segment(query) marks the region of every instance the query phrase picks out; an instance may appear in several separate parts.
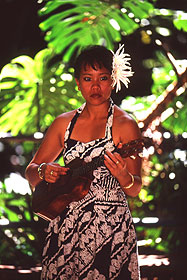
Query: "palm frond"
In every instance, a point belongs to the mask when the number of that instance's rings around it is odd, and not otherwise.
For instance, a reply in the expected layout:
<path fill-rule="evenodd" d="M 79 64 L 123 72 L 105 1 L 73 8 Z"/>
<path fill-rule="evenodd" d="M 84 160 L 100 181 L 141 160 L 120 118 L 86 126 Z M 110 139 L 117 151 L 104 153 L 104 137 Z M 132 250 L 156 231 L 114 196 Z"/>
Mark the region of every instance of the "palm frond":
<path fill-rule="evenodd" d="M 44 7 L 39 12 L 40 16 L 48 15 L 47 19 L 40 23 L 40 28 L 46 33 L 45 40 L 48 42 L 49 46 L 53 48 L 56 53 L 62 53 L 64 62 L 69 61 L 74 52 L 85 46 L 95 44 L 101 44 L 102 41 L 109 49 L 113 49 L 113 45 L 121 40 L 121 36 L 130 34 L 139 28 L 139 24 L 135 21 L 135 18 L 140 20 L 148 17 L 154 8 L 150 2 L 137 0 L 117 1 L 101 1 L 97 0 L 89 1 L 69 0 L 61 1 L 56 0 L 52 1 L 47 1 Z M 60 7 L 62 11 L 55 10 Z M 67 4 L 71 6 L 67 9 Z M 112 23 L 112 21 L 116 23 L 116 25 Z M 130 12 L 132 16 L 129 16 Z"/>
<path fill-rule="evenodd" d="M 6 132 L 10 131 L 14 136 L 20 133 L 25 134 L 31 134 L 37 131 L 44 131 L 49 126 L 56 116 L 65 111 L 75 109 L 82 104 L 83 99 L 76 89 L 76 85 L 73 79 L 72 69 L 66 70 L 65 65 L 60 62 L 50 64 L 54 56 L 52 49 L 45 49 L 36 54 L 37 55 L 33 59 L 27 56 L 21 56 L 14 59 L 9 64 L 4 66 L 1 72 L 0 79 L 0 111 L 1 115 L 0 122 L 0 131 Z M 71 100 L 76 94 L 76 98 L 73 103 Z"/>

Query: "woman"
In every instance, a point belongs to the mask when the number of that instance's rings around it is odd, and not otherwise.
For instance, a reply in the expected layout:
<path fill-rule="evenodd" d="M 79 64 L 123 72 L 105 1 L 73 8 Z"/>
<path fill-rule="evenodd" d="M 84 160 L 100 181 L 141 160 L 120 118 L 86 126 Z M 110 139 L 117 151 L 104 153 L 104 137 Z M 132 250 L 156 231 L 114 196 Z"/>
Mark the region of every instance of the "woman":
<path fill-rule="evenodd" d="M 120 80 L 127 85 L 128 81 L 128 76 L 132 76 L 131 68 L 121 46 L 115 54 L 101 46 L 93 46 L 83 51 L 78 57 L 75 64 L 75 76 L 76 82 L 86 102 L 77 110 L 65 113 L 57 117 L 49 128 L 39 149 L 26 169 L 26 176 L 33 189 L 43 179 L 48 182 L 53 183 L 57 181 L 60 175 L 67 175 L 68 168 L 55 163 L 55 159 L 62 153 L 66 165 L 78 158 L 88 162 L 99 156 L 104 155 L 104 164 L 93 171 L 93 177 L 88 194 L 78 202 L 71 202 L 64 211 L 49 223 L 48 232 L 43 252 L 43 260 L 42 279 L 139 279 L 139 270 L 137 256 L 136 234 L 126 199 L 126 194 L 135 198 L 141 190 L 141 159 L 123 158 L 115 149 L 132 140 L 142 138 L 139 129 L 135 121 L 125 112 L 115 105 L 110 98 L 112 90 L 117 83 L 117 90 L 120 89 Z"/>

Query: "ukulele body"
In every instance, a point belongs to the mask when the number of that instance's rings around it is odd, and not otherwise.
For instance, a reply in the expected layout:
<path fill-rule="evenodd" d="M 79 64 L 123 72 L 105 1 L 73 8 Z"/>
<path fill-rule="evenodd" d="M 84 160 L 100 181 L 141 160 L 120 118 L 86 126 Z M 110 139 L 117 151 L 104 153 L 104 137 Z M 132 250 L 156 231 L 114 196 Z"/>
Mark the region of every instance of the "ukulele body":
<path fill-rule="evenodd" d="M 83 176 L 74 176 L 71 169 L 76 169 L 76 167 L 82 166 L 85 164 L 83 160 L 76 159 L 66 166 L 70 168 L 70 171 L 65 175 L 61 176 L 55 183 L 49 183 L 44 180 L 37 185 L 33 194 L 32 201 L 32 208 L 35 213 L 46 220 L 51 220 L 58 216 L 70 203 L 74 201 L 78 201 L 85 197 L 89 191 L 91 182 L 93 178 L 92 173 L 88 173 Z"/>

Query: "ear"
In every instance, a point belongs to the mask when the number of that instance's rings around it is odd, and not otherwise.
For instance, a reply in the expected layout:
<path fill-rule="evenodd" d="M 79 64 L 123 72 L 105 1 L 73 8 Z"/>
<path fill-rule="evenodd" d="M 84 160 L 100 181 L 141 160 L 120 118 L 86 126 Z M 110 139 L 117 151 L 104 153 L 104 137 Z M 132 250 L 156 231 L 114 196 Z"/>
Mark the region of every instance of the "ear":
<path fill-rule="evenodd" d="M 112 84 L 114 84 L 112 80 L 112 82 L 111 87 L 113 91 L 115 88 L 116 87 Z"/>
<path fill-rule="evenodd" d="M 80 83 L 79 79 L 75 78 L 75 80 L 79 90 L 80 92 Z"/>
<path fill-rule="evenodd" d="M 79 90 L 80 90 L 80 83 L 79 79 L 75 78 L 75 80 Z"/>

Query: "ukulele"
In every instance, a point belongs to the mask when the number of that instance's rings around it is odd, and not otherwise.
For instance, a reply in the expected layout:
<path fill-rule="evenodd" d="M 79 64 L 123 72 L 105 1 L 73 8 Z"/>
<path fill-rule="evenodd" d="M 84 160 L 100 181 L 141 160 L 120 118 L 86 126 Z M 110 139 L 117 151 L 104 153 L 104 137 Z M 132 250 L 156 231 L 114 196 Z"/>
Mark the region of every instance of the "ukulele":
<path fill-rule="evenodd" d="M 71 202 L 80 200 L 86 196 L 89 191 L 90 185 L 93 179 L 93 171 L 98 167 L 104 165 L 104 156 L 102 155 L 93 159 L 91 162 L 87 163 L 77 158 L 71 162 L 65 167 L 70 167 L 66 175 L 61 175 L 59 179 L 54 183 L 49 183 L 44 180 L 39 183 L 36 187 L 32 195 L 32 209 L 36 214 L 44 219 L 49 221 L 53 219 L 59 215 Z M 118 152 L 123 158 L 131 157 L 134 158 L 142 152 L 144 145 L 143 139 L 137 139 L 129 142 L 125 144 L 120 148 L 116 148 L 114 152 Z"/>

